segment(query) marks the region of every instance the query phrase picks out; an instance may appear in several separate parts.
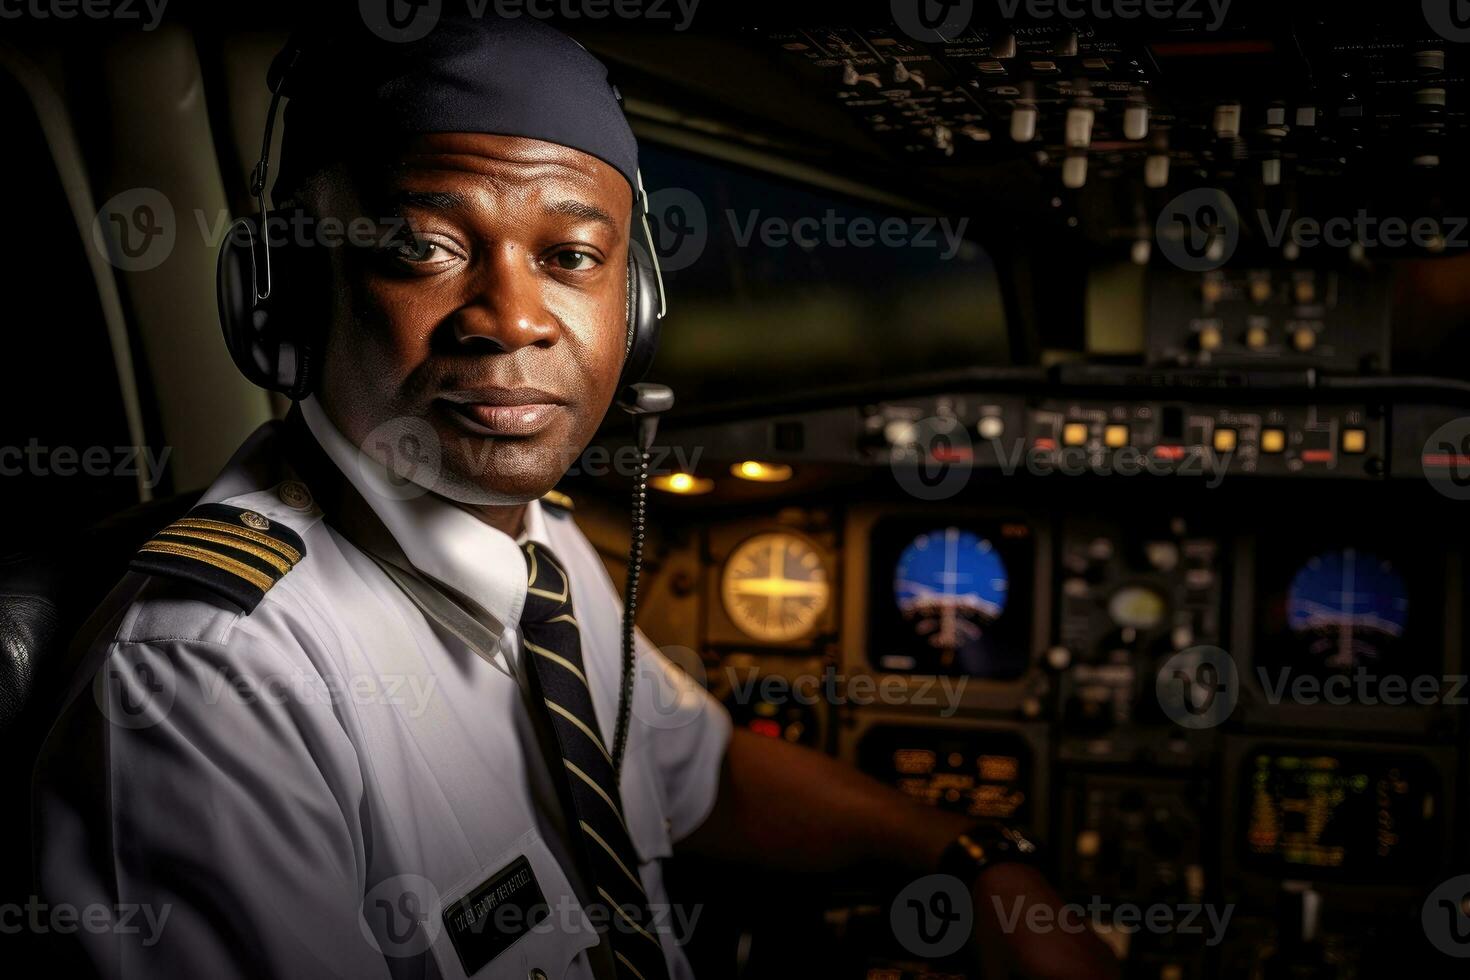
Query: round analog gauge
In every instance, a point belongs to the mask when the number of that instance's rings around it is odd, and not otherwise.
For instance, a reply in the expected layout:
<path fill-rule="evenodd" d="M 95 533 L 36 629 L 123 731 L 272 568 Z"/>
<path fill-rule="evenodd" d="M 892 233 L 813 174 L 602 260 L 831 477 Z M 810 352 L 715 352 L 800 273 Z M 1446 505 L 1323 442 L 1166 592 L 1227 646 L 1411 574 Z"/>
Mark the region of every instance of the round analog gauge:
<path fill-rule="evenodd" d="M 736 626 L 756 640 L 772 643 L 788 642 L 812 632 L 829 604 L 830 589 L 825 566 L 815 547 L 803 537 L 790 532 L 770 532 L 756 535 L 741 543 L 727 561 L 722 572 L 721 591 L 725 610 Z"/>
<path fill-rule="evenodd" d="M 1383 660 L 1404 634 L 1408 617 L 1408 585 L 1391 563 L 1364 551 L 1349 548 L 1325 552 L 1308 560 L 1294 575 L 1287 595 L 1286 612 L 1288 626 L 1310 656 L 1329 668 L 1346 669 Z"/>
<path fill-rule="evenodd" d="M 900 612 L 912 625 L 918 636 L 940 652 L 940 666 L 953 667 L 957 655 L 966 662 L 982 647 L 983 634 L 1002 614 L 1007 603 L 1009 577 L 1003 560 L 989 540 L 957 527 L 947 527 L 919 535 L 903 550 L 895 570 L 895 598 Z"/>

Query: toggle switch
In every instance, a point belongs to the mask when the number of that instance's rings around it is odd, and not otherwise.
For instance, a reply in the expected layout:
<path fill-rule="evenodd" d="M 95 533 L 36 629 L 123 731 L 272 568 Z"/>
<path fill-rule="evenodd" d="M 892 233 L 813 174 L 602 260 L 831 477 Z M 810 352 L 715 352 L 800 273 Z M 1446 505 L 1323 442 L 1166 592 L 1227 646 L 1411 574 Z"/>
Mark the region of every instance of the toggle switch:
<path fill-rule="evenodd" d="M 1128 105 L 1124 111 L 1123 122 L 1123 135 L 1130 140 L 1142 140 L 1148 135 L 1150 116 L 1150 109 L 1147 103 L 1134 102 Z"/>
<path fill-rule="evenodd" d="M 1035 138 L 1038 120 L 1038 111 L 1034 105 L 1024 104 L 1017 104 L 1012 111 L 1010 126 L 1010 134 L 1013 141 L 1023 143 L 1030 142 Z"/>
<path fill-rule="evenodd" d="M 1213 120 L 1213 127 L 1218 138 L 1223 139 L 1233 139 L 1239 136 L 1241 120 L 1241 107 L 1239 103 L 1222 103 L 1215 108 Z"/>
<path fill-rule="evenodd" d="M 1170 159 L 1167 154 L 1159 153 L 1148 156 L 1145 161 L 1144 176 L 1146 186 L 1155 189 L 1167 186 L 1169 179 Z"/>
<path fill-rule="evenodd" d="M 1092 108 L 1084 106 L 1073 106 L 1067 110 L 1064 137 L 1067 147 L 1085 149 L 1090 145 L 1095 117 L 1095 112 Z"/>

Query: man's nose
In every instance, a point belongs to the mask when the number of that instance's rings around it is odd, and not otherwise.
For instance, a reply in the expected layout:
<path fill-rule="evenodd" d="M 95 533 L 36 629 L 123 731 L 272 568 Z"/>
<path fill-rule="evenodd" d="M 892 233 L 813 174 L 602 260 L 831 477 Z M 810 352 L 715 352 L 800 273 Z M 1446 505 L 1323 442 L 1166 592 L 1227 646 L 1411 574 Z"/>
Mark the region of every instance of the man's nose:
<path fill-rule="evenodd" d="M 480 263 L 473 281 L 473 294 L 455 317 L 455 338 L 462 346 L 489 346 L 507 352 L 534 345 L 549 346 L 559 338 L 560 327 L 542 302 L 540 275 L 533 258 L 519 248 L 500 250 Z"/>

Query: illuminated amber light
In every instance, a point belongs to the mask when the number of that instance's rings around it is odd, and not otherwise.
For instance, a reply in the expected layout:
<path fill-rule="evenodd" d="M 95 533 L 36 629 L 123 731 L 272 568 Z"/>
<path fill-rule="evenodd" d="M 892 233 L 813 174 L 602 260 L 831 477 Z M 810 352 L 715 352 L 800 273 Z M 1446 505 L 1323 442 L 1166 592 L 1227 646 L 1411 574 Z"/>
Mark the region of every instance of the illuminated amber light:
<path fill-rule="evenodd" d="M 731 466 L 731 471 L 733 475 L 742 479 L 758 482 L 782 482 L 790 479 L 793 473 L 792 469 L 789 465 L 777 463 L 767 463 L 754 460 L 747 460 Z"/>
<path fill-rule="evenodd" d="M 685 495 L 696 495 L 710 492 L 715 487 L 712 479 L 697 477 L 689 473 L 677 472 L 671 474 L 652 477 L 649 481 L 650 485 L 656 489 L 666 492 Z"/>

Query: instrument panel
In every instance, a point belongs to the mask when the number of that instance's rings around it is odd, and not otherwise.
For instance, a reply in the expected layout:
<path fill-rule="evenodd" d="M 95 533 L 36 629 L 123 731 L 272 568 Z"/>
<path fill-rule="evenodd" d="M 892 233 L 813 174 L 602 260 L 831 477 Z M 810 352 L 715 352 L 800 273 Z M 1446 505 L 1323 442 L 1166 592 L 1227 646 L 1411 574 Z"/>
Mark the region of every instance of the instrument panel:
<path fill-rule="evenodd" d="M 1313 752 L 1264 746 L 1250 753 L 1240 771 L 1244 834 L 1243 867 L 1266 873 L 1340 877 L 1371 881 L 1412 880 L 1424 872 L 1441 815 L 1437 775 L 1427 759 L 1380 753 Z"/>
<path fill-rule="evenodd" d="M 1112 398 L 1097 384 L 1082 398 L 1053 385 L 1022 392 L 998 383 L 993 391 L 914 396 L 729 422 L 720 432 L 694 426 L 686 438 L 757 455 L 741 435 L 804 424 L 805 463 L 763 447 L 810 484 L 743 488 L 715 506 L 665 512 L 696 535 L 705 565 L 700 648 L 707 670 L 781 680 L 773 687 L 719 688 L 743 728 L 825 750 L 927 805 L 1018 823 L 1051 844 L 1057 881 L 1067 900 L 1231 905 L 1241 924 L 1216 945 L 1177 936 L 1112 933 L 1131 975 L 1185 977 L 1265 976 L 1266 962 L 1298 948 L 1301 929 L 1334 957 L 1370 963 L 1372 942 L 1419 942 L 1418 902 L 1465 854 L 1454 833 L 1465 766 L 1463 707 L 1463 542 L 1454 533 L 1456 503 L 1425 475 L 1342 465 L 1344 431 L 1362 424 L 1365 454 L 1384 460 L 1454 412 L 1421 404 L 1400 405 L 1354 391 L 1304 405 L 1298 397 L 1161 391 L 1146 398 Z M 1061 472 L 1034 465 L 1005 468 L 1010 435 L 1034 460 L 1072 449 L 1095 462 L 1118 450 L 1114 419 L 1130 419 L 1129 444 L 1180 444 L 1208 454 L 1224 421 L 1235 431 L 1234 460 L 1223 471 Z M 1266 421 L 1286 418 L 1281 454 L 1260 452 Z M 1333 447 L 1330 459 L 1307 456 L 1312 431 Z M 810 704 L 786 694 L 818 677 Z M 920 970 L 889 955 L 881 969 Z M 1240 463 L 1246 443 L 1257 447 L 1256 466 Z M 882 898 L 846 896 L 856 911 Z M 928 483 L 912 481 L 910 470 L 927 467 Z"/>
<path fill-rule="evenodd" d="M 930 520 L 886 520 L 875 526 L 871 540 L 872 594 L 872 624 L 869 634 L 869 663 L 879 670 L 916 674 L 949 674 L 1008 680 L 1023 674 L 1028 665 L 1031 609 L 1027 600 L 1034 567 L 1032 535 L 1025 522 L 949 522 Z M 1013 580 L 1020 594 L 1011 602 Z"/>

